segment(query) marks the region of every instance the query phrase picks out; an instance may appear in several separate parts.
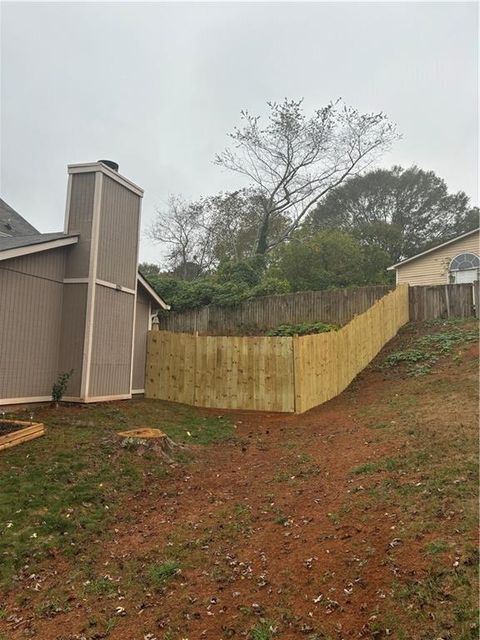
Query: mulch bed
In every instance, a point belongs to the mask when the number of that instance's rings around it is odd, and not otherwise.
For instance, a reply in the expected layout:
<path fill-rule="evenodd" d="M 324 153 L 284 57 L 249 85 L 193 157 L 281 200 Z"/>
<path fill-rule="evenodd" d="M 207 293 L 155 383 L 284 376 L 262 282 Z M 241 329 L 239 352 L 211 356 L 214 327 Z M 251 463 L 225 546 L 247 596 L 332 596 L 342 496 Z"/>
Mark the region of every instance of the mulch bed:
<path fill-rule="evenodd" d="M 4 420 L 0 420 L 0 436 L 2 436 L 10 434 L 25 428 L 27 425 L 24 423 L 19 423 L 14 421 Z"/>

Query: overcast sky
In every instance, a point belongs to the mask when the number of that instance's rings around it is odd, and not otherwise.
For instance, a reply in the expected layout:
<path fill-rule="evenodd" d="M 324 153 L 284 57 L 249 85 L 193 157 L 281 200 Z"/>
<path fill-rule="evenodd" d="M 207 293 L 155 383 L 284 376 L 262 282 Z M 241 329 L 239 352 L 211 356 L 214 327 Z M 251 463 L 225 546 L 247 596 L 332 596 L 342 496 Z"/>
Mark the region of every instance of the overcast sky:
<path fill-rule="evenodd" d="M 339 97 L 361 110 L 383 110 L 397 125 L 404 138 L 380 161 L 379 166 L 416 164 L 443 177 L 452 191 L 465 190 L 475 205 L 478 201 L 477 170 L 477 5 L 473 3 L 326 3 L 92 4 L 1 3 L 1 196 L 43 232 L 62 230 L 66 187 L 66 164 L 108 158 L 120 163 L 120 172 L 144 188 L 142 227 L 147 228 L 157 206 L 162 206 L 171 192 L 193 198 L 239 186 L 238 179 L 212 164 L 214 153 L 223 149 L 243 107 L 262 115 L 267 100 L 304 97 L 307 112 Z M 155 262 L 160 250 L 143 238 L 140 258 Z"/>

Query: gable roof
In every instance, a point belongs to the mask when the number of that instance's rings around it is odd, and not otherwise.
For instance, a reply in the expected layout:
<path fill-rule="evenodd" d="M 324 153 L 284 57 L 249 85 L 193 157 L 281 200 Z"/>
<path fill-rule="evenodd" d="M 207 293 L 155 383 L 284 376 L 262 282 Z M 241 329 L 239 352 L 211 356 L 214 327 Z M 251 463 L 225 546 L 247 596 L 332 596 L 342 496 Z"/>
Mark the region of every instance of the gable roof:
<path fill-rule="evenodd" d="M 0 236 L 0 261 L 9 259 L 64 246 L 77 243 L 78 241 L 78 234 L 51 233 L 46 234 L 26 235 L 25 236 L 7 237 Z"/>
<path fill-rule="evenodd" d="M 157 294 L 155 290 L 150 284 L 146 278 L 138 270 L 137 275 L 137 281 L 145 290 L 150 296 L 159 306 L 165 310 L 169 310 L 171 307 L 165 303 L 165 301 Z"/>
<path fill-rule="evenodd" d="M 479 232 L 480 228 L 475 229 L 465 233 L 441 244 L 424 251 L 411 257 L 397 263 L 387 268 L 387 270 L 392 270 L 423 256 L 428 254 L 457 241 L 464 238 Z"/>
<path fill-rule="evenodd" d="M 0 199 L 0 237 L 12 237 L 30 235 L 36 235 L 40 233 L 8 204 L 4 200 Z"/>

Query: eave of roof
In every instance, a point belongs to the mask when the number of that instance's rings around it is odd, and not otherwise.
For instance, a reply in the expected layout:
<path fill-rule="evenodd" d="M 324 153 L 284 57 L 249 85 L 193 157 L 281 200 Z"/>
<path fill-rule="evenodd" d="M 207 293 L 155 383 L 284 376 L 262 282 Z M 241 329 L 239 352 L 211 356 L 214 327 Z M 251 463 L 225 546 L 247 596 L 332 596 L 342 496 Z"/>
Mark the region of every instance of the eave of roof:
<path fill-rule="evenodd" d="M 141 273 L 142 272 L 138 271 L 137 276 L 137 281 L 145 290 L 155 301 L 159 306 L 165 310 L 170 310 L 170 305 L 166 304 L 164 300 L 157 294 L 155 290 Z"/>
<path fill-rule="evenodd" d="M 0 261 L 18 257 L 47 250 L 54 249 L 73 244 L 78 243 L 78 234 L 51 233 L 43 234 L 22 236 L 0 237 Z"/>
<path fill-rule="evenodd" d="M 480 227 L 475 229 L 454 238 L 441 244 L 431 248 L 416 255 L 406 259 L 387 268 L 387 270 L 393 270 L 401 266 L 414 260 L 455 242 L 471 235 L 480 231 Z"/>

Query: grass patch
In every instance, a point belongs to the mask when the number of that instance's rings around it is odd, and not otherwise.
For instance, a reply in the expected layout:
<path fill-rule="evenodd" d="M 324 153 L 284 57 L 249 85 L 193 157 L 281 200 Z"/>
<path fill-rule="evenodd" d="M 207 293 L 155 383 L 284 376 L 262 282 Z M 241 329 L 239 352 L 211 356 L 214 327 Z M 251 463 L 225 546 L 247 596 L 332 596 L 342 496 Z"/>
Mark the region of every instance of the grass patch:
<path fill-rule="evenodd" d="M 232 423 L 223 416 L 214 416 L 204 417 L 196 415 L 186 416 L 180 423 L 163 424 L 161 429 L 166 432 L 168 436 L 175 440 L 186 444 L 191 443 L 206 445 L 221 442 L 230 439 L 234 436 L 234 431 Z"/>
<path fill-rule="evenodd" d="M 352 470 L 352 473 L 356 475 L 365 474 L 370 474 L 377 473 L 383 471 L 396 471 L 399 467 L 399 460 L 392 458 L 386 458 L 385 460 L 381 460 L 377 462 L 368 462 L 358 466 Z"/>
<path fill-rule="evenodd" d="M 168 477 L 170 470 L 153 455 L 138 456 L 135 451 L 120 450 L 117 432 L 138 426 L 160 427 L 175 441 L 202 444 L 218 442 L 232 437 L 233 425 L 224 417 L 204 417 L 187 407 L 143 399 L 120 403 L 92 405 L 87 407 L 61 406 L 57 409 L 42 407 L 35 409 L 34 419 L 45 423 L 47 431 L 45 436 L 21 446 L 0 453 L 0 585 L 8 588 L 16 572 L 26 565 L 30 574 L 56 548 L 70 558 L 84 554 L 88 546 L 88 557 L 94 557 L 96 545 L 91 549 L 91 539 L 107 535 L 116 512 L 125 497 L 142 490 L 145 484 Z M 26 418 L 23 412 L 18 412 L 8 417 Z"/>
<path fill-rule="evenodd" d="M 181 571 L 181 566 L 177 560 L 169 559 L 160 564 L 154 564 L 149 567 L 148 574 L 149 581 L 156 590 L 163 590 L 167 582 Z"/>
<path fill-rule="evenodd" d="M 89 581 L 85 585 L 85 593 L 100 596 L 110 595 L 117 592 L 117 588 L 116 583 L 112 581 L 108 576 L 102 576 Z"/>
<path fill-rule="evenodd" d="M 248 640 L 271 640 L 276 634 L 276 629 L 275 624 L 268 620 L 264 620 L 259 623 L 249 631 Z"/>
<path fill-rule="evenodd" d="M 431 555 L 434 554 L 439 554 L 447 552 L 450 548 L 450 544 L 443 540 L 439 539 L 431 542 L 426 545 L 425 550 L 426 553 Z"/>

